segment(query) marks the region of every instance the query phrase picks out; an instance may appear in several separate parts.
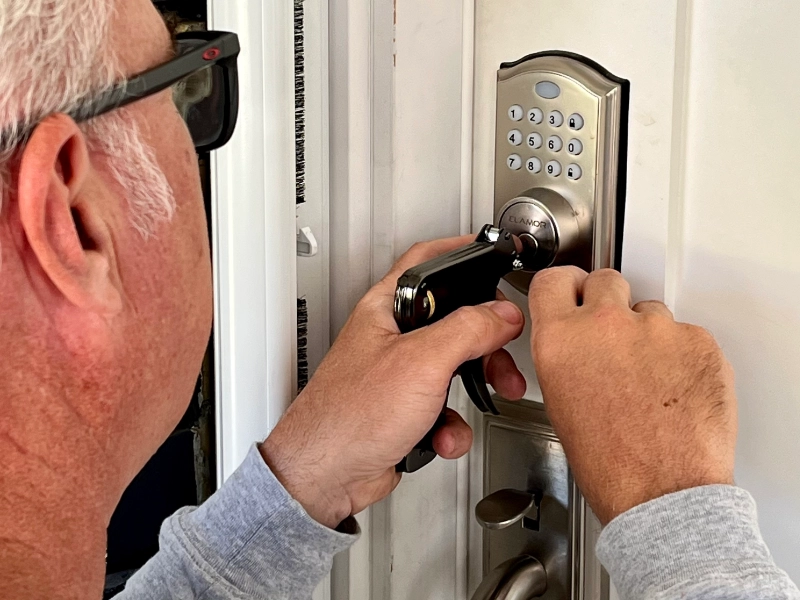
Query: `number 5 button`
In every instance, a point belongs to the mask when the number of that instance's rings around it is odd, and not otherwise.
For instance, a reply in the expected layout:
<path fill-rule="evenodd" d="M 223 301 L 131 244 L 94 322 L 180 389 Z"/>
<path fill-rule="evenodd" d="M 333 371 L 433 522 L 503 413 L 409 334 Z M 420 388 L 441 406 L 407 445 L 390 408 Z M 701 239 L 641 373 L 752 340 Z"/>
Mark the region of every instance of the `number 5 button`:
<path fill-rule="evenodd" d="M 537 132 L 533 132 L 527 135 L 526 140 L 527 144 L 530 148 L 537 149 L 541 147 L 543 142 L 542 136 Z"/>

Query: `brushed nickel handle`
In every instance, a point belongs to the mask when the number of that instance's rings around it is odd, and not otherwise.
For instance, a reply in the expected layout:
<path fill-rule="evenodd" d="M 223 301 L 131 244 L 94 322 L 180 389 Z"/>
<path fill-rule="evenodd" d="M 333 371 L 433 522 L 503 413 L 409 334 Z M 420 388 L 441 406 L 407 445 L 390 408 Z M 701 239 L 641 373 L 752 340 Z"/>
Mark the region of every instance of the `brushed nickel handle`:
<path fill-rule="evenodd" d="M 530 524 L 524 523 L 531 529 L 538 530 L 540 496 L 528 492 L 507 488 L 495 492 L 480 501 L 475 508 L 475 515 L 478 522 L 482 527 L 491 530 L 498 530 L 506 528 L 528 517 Z"/>
<path fill-rule="evenodd" d="M 547 589 L 547 579 L 545 569 L 539 561 L 530 555 L 520 555 L 505 562 L 497 567 L 486 576 L 472 596 L 472 600 L 531 600 L 544 594 Z"/>

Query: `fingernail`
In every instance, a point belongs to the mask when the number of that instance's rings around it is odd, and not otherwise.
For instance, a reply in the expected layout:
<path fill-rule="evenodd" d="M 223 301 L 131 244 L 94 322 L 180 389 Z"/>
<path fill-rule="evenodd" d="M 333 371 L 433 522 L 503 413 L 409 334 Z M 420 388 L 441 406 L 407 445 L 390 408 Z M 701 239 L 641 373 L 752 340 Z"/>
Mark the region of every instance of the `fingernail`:
<path fill-rule="evenodd" d="M 496 301 L 491 304 L 491 309 L 507 322 L 515 325 L 521 323 L 523 318 L 521 311 L 516 305 L 508 301 Z"/>

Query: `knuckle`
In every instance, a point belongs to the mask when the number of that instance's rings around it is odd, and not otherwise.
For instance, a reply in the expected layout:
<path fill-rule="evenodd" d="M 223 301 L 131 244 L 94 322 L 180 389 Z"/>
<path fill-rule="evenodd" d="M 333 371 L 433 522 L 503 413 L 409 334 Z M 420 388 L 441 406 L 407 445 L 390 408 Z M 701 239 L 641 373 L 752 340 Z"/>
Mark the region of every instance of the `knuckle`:
<path fill-rule="evenodd" d="M 645 300 L 636 303 L 633 308 L 646 308 L 650 307 L 669 310 L 665 303 L 657 300 Z"/>
<path fill-rule="evenodd" d="M 626 289 L 629 293 L 630 289 L 628 281 L 624 278 L 620 272 L 610 268 L 604 268 L 590 272 L 586 279 L 587 283 L 598 284 L 604 287 L 612 287 Z"/>
<path fill-rule="evenodd" d="M 657 329 L 669 328 L 675 325 L 675 320 L 671 317 L 671 313 L 667 310 L 642 310 L 641 303 L 639 303 L 634 307 L 634 311 L 645 325 L 647 327 Z M 657 304 L 662 304 L 654 301 L 652 301 Z"/>
<path fill-rule="evenodd" d="M 620 272 L 610 268 L 603 268 L 592 271 L 588 276 L 588 278 L 593 279 L 603 279 L 601 278 L 619 279 L 624 280 Z"/>
<path fill-rule="evenodd" d="M 673 322 L 665 315 L 660 313 L 647 311 L 639 314 L 640 319 L 649 330 L 659 330 Z"/>
<path fill-rule="evenodd" d="M 359 320 L 366 317 L 374 311 L 376 303 L 376 300 L 371 292 L 367 292 L 357 303 L 352 312 L 352 317 Z"/>
<path fill-rule="evenodd" d="M 546 287 L 557 283 L 565 279 L 571 279 L 573 276 L 572 269 L 577 269 L 577 267 L 550 267 L 536 272 L 533 278 L 532 286 L 537 287 Z"/>
<path fill-rule="evenodd" d="M 431 246 L 431 242 L 416 242 L 408 249 L 408 254 L 416 255 L 425 253 L 427 249 Z"/>
<path fill-rule="evenodd" d="M 410 262 L 417 263 L 422 262 L 430 258 L 435 254 L 434 250 L 435 242 L 417 242 L 412 245 L 401 258 L 399 262 Z"/>

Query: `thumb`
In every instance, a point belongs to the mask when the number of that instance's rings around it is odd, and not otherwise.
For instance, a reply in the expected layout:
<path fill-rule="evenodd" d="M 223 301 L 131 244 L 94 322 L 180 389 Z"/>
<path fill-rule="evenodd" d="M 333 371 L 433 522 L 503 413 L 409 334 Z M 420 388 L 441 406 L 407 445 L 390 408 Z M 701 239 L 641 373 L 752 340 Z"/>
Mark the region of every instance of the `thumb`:
<path fill-rule="evenodd" d="M 524 317 L 520 309 L 514 304 L 508 301 L 493 301 L 481 305 L 463 307 L 435 323 L 414 332 L 419 336 L 418 341 L 448 363 L 451 372 L 455 371 L 463 362 L 490 354 L 506 345 L 521 334 L 524 326 Z"/>

